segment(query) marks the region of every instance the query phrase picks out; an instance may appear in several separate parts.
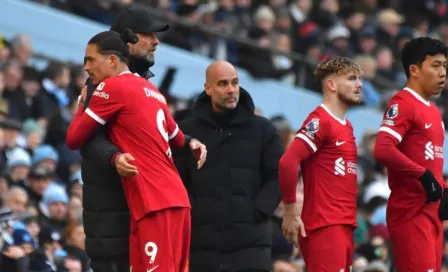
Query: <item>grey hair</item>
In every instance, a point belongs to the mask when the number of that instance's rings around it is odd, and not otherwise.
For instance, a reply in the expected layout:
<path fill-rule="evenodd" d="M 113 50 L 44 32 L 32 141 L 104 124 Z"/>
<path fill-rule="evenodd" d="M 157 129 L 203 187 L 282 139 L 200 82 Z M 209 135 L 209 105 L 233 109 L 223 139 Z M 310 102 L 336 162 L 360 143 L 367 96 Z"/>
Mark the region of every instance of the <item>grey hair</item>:
<path fill-rule="evenodd" d="M 21 46 L 25 45 L 29 47 L 31 47 L 32 43 L 32 40 L 30 36 L 26 34 L 19 34 L 15 36 L 14 36 L 12 40 L 11 41 L 11 45 L 13 53 L 19 52 L 17 51 L 20 50 Z"/>

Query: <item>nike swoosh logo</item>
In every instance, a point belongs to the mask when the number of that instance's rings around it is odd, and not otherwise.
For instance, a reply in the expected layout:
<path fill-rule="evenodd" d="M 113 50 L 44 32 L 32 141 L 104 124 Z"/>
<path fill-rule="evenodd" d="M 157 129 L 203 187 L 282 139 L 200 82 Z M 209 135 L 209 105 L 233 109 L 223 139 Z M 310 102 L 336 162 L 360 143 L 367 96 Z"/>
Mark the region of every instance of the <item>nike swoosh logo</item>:
<path fill-rule="evenodd" d="M 147 270 L 147 272 L 151 272 L 155 270 L 155 269 L 159 267 L 159 265 L 156 266 L 152 268 Z"/>
<path fill-rule="evenodd" d="M 336 144 L 336 146 L 339 146 L 344 144 L 346 142 L 344 141 L 341 142 L 337 141 Z"/>
<path fill-rule="evenodd" d="M 425 122 L 425 129 L 427 129 L 431 127 L 433 125 L 431 124 L 426 124 Z"/>

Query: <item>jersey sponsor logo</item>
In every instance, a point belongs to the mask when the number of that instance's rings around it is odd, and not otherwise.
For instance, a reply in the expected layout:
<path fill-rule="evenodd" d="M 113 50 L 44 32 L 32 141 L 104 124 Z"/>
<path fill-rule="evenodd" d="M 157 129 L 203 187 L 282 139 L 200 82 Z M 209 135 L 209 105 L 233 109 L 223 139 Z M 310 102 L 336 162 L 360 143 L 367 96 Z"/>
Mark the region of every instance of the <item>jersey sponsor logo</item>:
<path fill-rule="evenodd" d="M 345 162 L 342 157 L 341 157 L 336 160 L 335 161 L 334 174 L 336 175 L 340 175 L 345 176 Z"/>
<path fill-rule="evenodd" d="M 345 173 L 352 174 L 356 174 L 357 170 L 357 164 L 350 161 L 346 163 L 342 157 L 341 157 L 335 160 L 334 173 L 334 174 L 338 176 L 344 176 L 347 174 Z"/>
<path fill-rule="evenodd" d="M 99 91 L 103 90 L 103 89 L 105 85 L 105 84 L 106 83 L 102 82 L 97 86 L 96 90 L 100 90 Z"/>
<path fill-rule="evenodd" d="M 94 91 L 93 94 L 93 96 L 95 96 L 103 98 L 107 100 L 108 98 L 109 100 L 109 94 L 103 91 Z"/>
<path fill-rule="evenodd" d="M 319 129 L 319 120 L 318 118 L 314 118 L 305 126 L 305 130 L 304 133 L 309 137 L 312 139 L 314 139 L 315 133 L 317 133 Z"/>
<path fill-rule="evenodd" d="M 443 146 L 439 146 L 433 145 L 433 144 L 430 140 L 425 146 L 425 160 L 433 160 L 436 158 L 443 159 Z"/>
<path fill-rule="evenodd" d="M 343 141 L 339 142 L 341 141 L 336 141 L 336 146 L 340 146 L 344 144 L 346 141 Z"/>
<path fill-rule="evenodd" d="M 425 129 L 429 129 L 432 125 L 432 123 L 430 124 L 425 123 Z"/>

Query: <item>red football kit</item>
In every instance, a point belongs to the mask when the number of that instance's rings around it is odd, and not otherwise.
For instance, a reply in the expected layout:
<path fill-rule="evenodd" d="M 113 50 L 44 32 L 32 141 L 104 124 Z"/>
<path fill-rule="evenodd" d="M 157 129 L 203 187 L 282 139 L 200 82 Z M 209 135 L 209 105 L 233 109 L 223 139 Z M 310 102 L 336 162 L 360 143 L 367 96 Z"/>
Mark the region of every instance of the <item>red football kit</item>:
<path fill-rule="evenodd" d="M 299 163 L 302 170 L 304 193 L 304 202 L 301 216 L 305 226 L 307 237 L 302 237 L 299 233 L 299 243 L 308 271 L 350 271 L 353 257 L 353 231 L 356 227 L 357 165 L 357 150 L 352 126 L 348 120 L 342 120 L 333 115 L 325 105 L 321 105 L 314 110 L 305 121 L 292 144 L 280 161 L 279 183 L 284 204 L 294 203 L 296 199 L 296 191 Z"/>
<path fill-rule="evenodd" d="M 442 222 L 438 216 L 438 209 L 440 201 L 427 203 L 427 197 L 421 183 L 418 179 L 428 169 L 432 172 L 443 188 L 443 146 L 445 134 L 441 113 L 435 105 L 426 100 L 409 88 L 404 88 L 393 97 L 385 113 L 378 135 L 374 155 L 387 168 L 389 185 L 391 192 L 387 208 L 387 226 L 389 230 L 397 269 L 398 272 L 422 271 L 441 271 L 443 234 Z"/>
<path fill-rule="evenodd" d="M 132 178 L 122 178 L 123 186 L 131 214 L 130 263 L 133 271 L 141 272 L 153 269 L 172 272 L 183 272 L 186 268 L 189 255 L 190 233 L 190 205 L 188 196 L 172 159 L 170 145 L 174 148 L 184 146 L 184 136 L 170 114 L 164 97 L 153 84 L 142 78 L 129 72 L 125 72 L 117 76 L 109 78 L 100 83 L 94 92 L 88 107 L 85 112 L 81 106 L 73 120 L 67 134 L 67 145 L 73 149 L 78 149 L 86 142 L 100 124 L 107 125 L 108 132 L 111 142 L 118 146 L 123 153 L 129 153 L 136 159 L 132 163 L 138 168 L 139 174 Z"/>

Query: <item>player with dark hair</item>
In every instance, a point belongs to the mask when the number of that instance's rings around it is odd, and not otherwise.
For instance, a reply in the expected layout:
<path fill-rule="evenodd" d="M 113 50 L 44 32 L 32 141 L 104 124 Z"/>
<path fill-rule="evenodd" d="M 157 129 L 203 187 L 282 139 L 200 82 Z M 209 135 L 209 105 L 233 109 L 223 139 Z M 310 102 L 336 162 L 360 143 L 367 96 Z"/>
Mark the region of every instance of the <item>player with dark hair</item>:
<path fill-rule="evenodd" d="M 441 114 L 437 106 L 430 102 L 431 97 L 440 94 L 445 84 L 447 63 L 447 47 L 441 41 L 427 37 L 412 39 L 404 46 L 401 53 L 402 63 L 408 80 L 405 88 L 392 97 L 378 133 L 374 154 L 375 159 L 387 167 L 389 185 L 391 192 L 387 207 L 387 226 L 391 237 L 392 247 L 394 253 L 397 272 L 420 271 L 440 271 L 442 262 L 443 232 L 442 222 L 439 217 L 438 212 L 440 200 L 442 196 L 443 179 L 442 175 L 443 167 L 443 147 L 445 131 Z"/>
<path fill-rule="evenodd" d="M 133 271 L 142 271 L 158 269 L 162 271 L 184 271 L 188 262 L 190 239 L 190 204 L 186 190 L 173 162 L 170 147 L 179 148 L 185 145 L 184 134 L 180 130 L 170 114 L 164 96 L 149 82 L 143 78 L 130 72 L 126 62 L 130 52 L 124 42 L 136 43 L 137 38 L 128 28 L 121 37 L 116 32 L 108 31 L 97 34 L 89 41 L 86 49 L 84 69 L 88 72 L 94 84 L 98 85 L 87 109 L 79 108 L 68 130 L 66 142 L 70 149 L 77 149 L 83 145 L 100 125 L 107 125 L 110 140 L 123 151 L 133 153 L 134 163 L 138 170 L 138 174 L 132 177 L 122 177 L 123 186 L 131 215 L 130 262 Z"/>
<path fill-rule="evenodd" d="M 360 69 L 352 60 L 342 57 L 336 57 L 319 64 L 314 74 L 317 79 L 322 85 L 324 98 L 323 103 L 310 114 L 298 132 L 295 139 L 280 161 L 279 168 L 279 183 L 285 210 L 283 221 L 283 232 L 287 240 L 293 240 L 295 245 L 300 246 L 308 271 L 350 271 L 353 255 L 353 231 L 356 226 L 356 212 L 357 178 L 356 174 L 357 150 L 352 125 L 345 117 L 346 112 L 352 105 L 361 103 L 361 92 Z M 300 218 L 296 200 L 296 190 L 298 179 L 298 170 L 299 164 L 302 170 L 304 191 L 304 200 L 302 214 Z"/>

